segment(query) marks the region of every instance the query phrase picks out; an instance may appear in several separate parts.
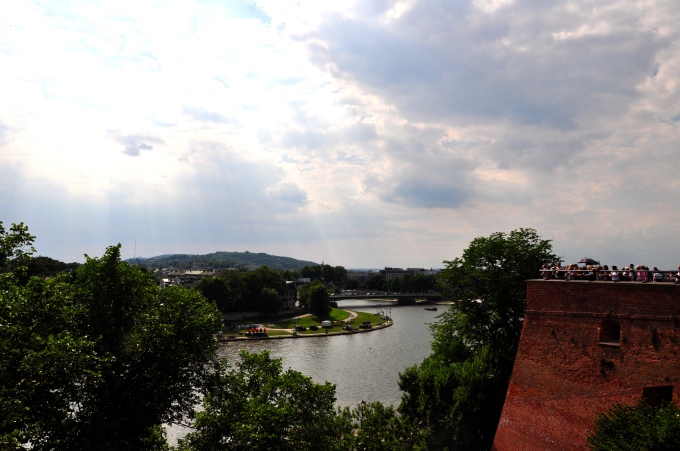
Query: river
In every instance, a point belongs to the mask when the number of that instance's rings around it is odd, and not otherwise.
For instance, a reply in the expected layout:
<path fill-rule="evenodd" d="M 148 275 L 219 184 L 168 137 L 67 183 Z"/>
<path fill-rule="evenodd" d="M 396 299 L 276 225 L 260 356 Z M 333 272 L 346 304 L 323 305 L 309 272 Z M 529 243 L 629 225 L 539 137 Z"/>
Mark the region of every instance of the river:
<path fill-rule="evenodd" d="M 373 313 L 384 311 L 393 318 L 394 324 L 387 328 L 365 333 L 337 336 L 310 338 L 227 342 L 219 347 L 218 354 L 232 361 L 237 360 L 239 348 L 255 353 L 268 349 L 273 357 L 281 358 L 284 369 L 291 368 L 304 374 L 319 383 L 328 381 L 336 385 L 336 406 L 353 408 L 362 401 L 370 402 L 379 401 L 387 405 L 398 406 L 402 394 L 398 386 L 398 376 L 406 367 L 419 363 L 430 354 L 431 330 L 426 326 L 435 321 L 438 314 L 448 307 L 441 304 L 437 312 L 425 310 L 422 306 L 399 306 L 391 302 L 346 299 L 338 302 L 338 308 Z M 182 428 L 171 426 L 168 430 L 168 440 L 173 443 L 187 432 Z"/>

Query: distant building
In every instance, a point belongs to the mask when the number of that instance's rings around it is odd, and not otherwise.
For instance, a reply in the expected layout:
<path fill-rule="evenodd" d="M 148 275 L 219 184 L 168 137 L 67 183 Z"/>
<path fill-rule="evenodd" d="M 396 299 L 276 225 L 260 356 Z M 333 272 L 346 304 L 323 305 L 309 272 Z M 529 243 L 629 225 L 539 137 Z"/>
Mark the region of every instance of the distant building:
<path fill-rule="evenodd" d="M 616 403 L 633 404 L 643 397 L 654 405 L 666 400 L 678 403 L 680 399 L 680 287 L 669 283 L 604 282 L 545 280 L 529 280 L 527 284 L 527 300 L 522 333 L 505 402 L 492 449 L 497 451 L 534 450 L 581 450 L 586 448 L 586 437 L 599 413 L 607 410 Z"/>
<path fill-rule="evenodd" d="M 374 276 L 379 273 L 373 271 L 347 270 L 347 276 L 348 280 L 356 280 L 361 285 L 366 284 L 367 281 Z"/>
<path fill-rule="evenodd" d="M 399 268 L 385 267 L 385 269 L 379 271 L 382 277 L 387 283 L 394 279 L 399 277 L 403 277 L 405 275 L 410 274 L 409 271 Z"/>
<path fill-rule="evenodd" d="M 213 277 L 218 273 L 213 269 L 202 269 L 200 270 L 172 270 L 170 271 L 164 270 L 161 279 L 160 287 L 179 286 L 191 287 L 195 286 L 198 281 L 205 277 Z"/>
<path fill-rule="evenodd" d="M 428 275 L 437 274 L 438 270 L 419 268 L 407 268 L 407 269 L 388 267 L 386 267 L 382 270 L 375 271 L 347 270 L 347 276 L 348 280 L 356 280 L 361 285 L 365 284 L 369 279 L 377 275 L 387 282 L 389 282 L 393 279 L 407 275 L 414 275 L 418 274 L 423 275 Z"/>
<path fill-rule="evenodd" d="M 294 308 L 296 304 L 297 300 L 297 296 L 298 288 L 296 281 L 286 281 L 286 300 L 281 308 L 287 309 Z"/>

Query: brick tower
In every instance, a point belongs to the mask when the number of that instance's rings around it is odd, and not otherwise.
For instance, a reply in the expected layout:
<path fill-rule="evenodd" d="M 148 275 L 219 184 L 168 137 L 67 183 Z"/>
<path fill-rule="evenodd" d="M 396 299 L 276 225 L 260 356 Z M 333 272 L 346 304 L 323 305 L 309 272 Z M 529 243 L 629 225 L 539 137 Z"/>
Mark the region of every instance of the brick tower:
<path fill-rule="evenodd" d="M 669 283 L 602 282 L 547 280 L 532 280 L 527 282 L 527 302 L 522 333 L 508 391 L 492 449 L 496 451 L 521 450 L 583 450 L 586 446 L 586 436 L 599 412 L 606 410 L 615 403 L 634 403 L 644 396 L 652 403 L 658 403 L 665 399 L 678 403 L 680 378 L 680 286 Z"/>

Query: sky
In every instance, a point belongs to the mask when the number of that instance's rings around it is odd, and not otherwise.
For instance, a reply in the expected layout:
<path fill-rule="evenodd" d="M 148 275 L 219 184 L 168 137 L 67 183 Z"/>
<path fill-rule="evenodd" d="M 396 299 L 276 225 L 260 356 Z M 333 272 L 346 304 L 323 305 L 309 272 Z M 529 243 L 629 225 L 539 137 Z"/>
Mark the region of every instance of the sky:
<path fill-rule="evenodd" d="M 672 270 L 680 261 L 680 3 L 673 0 L 557 1 L 535 0 L 262 0 L 92 1 L 12 0 L 0 16 L 0 219 L 6 228 L 22 221 L 36 237 L 37 254 L 69 262 L 102 255 L 107 246 L 121 243 L 123 258 L 178 253 L 201 254 L 219 251 L 263 252 L 353 268 L 410 267 L 437 268 L 458 256 L 475 237 L 533 227 L 568 264 L 586 256 L 617 266 L 632 263 Z"/>

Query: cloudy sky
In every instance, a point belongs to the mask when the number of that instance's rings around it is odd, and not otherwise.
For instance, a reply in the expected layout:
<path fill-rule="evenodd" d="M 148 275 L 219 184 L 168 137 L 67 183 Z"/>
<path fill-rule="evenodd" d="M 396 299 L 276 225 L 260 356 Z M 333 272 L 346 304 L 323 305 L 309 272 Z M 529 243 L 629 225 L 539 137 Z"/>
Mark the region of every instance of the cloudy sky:
<path fill-rule="evenodd" d="M 101 255 L 107 245 L 122 243 L 124 257 L 249 250 L 350 267 L 441 267 L 443 260 L 456 258 L 473 238 L 523 227 L 535 228 L 568 263 L 589 255 L 611 264 L 644 264 L 670 269 L 680 263 L 680 5 L 675 0 L 557 1 L 535 0 L 261 0 L 93 1 L 12 0 L 0 14 L 0 222 L 24 222 L 36 237 L 37 253 L 70 262 Z"/>

